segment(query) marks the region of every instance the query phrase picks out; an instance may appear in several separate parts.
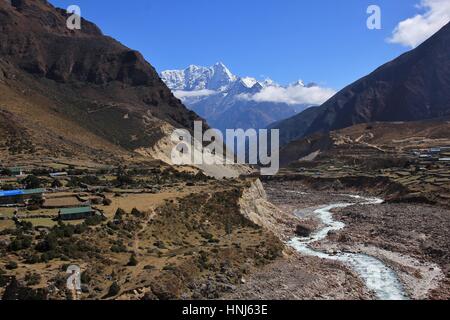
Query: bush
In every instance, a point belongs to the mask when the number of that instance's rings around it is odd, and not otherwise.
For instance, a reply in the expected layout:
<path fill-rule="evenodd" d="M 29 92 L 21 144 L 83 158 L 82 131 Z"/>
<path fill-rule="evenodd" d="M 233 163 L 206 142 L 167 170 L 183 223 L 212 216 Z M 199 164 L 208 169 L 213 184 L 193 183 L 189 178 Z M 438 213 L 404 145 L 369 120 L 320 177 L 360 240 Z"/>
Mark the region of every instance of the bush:
<path fill-rule="evenodd" d="M 111 297 L 115 296 L 119 294 L 121 289 L 118 283 L 116 282 L 114 282 L 110 287 L 108 292 L 108 296 Z"/>
<path fill-rule="evenodd" d="M 25 186 L 26 189 L 36 189 L 41 187 L 42 186 L 42 182 L 39 178 L 34 175 L 29 175 L 24 179 L 20 182 Z"/>
<path fill-rule="evenodd" d="M 136 266 L 138 265 L 138 261 L 135 254 L 133 253 L 130 258 L 128 263 L 127 266 Z"/>
<path fill-rule="evenodd" d="M 121 221 L 124 215 L 126 215 L 126 213 L 123 209 L 119 208 L 116 211 L 114 218 L 114 220 Z"/>
<path fill-rule="evenodd" d="M 10 251 L 15 252 L 30 248 L 32 244 L 32 237 L 28 236 L 27 236 L 22 235 L 18 236 L 9 244 L 8 249 Z"/>
<path fill-rule="evenodd" d="M 144 265 L 144 270 L 148 270 L 149 271 L 157 269 L 154 267 L 156 266 L 150 265 L 146 265 L 145 267 Z"/>
<path fill-rule="evenodd" d="M 39 284 L 41 280 L 41 276 L 38 274 L 34 273 L 32 274 L 28 273 L 25 277 L 25 281 L 28 286 L 34 286 Z"/>
<path fill-rule="evenodd" d="M 111 250 L 112 252 L 116 253 L 120 253 L 127 252 L 127 248 L 126 247 L 123 243 L 123 242 L 118 240 L 112 245 Z"/>
<path fill-rule="evenodd" d="M 85 271 L 81 273 L 80 278 L 80 279 L 83 284 L 89 284 L 92 279 L 90 275 L 87 271 Z"/>
<path fill-rule="evenodd" d="M 110 206 L 112 204 L 112 200 L 107 198 L 106 197 L 103 201 L 103 205 L 106 206 Z"/>
<path fill-rule="evenodd" d="M 36 264 L 40 262 L 41 262 L 41 258 L 38 255 L 34 254 L 28 254 L 25 258 L 25 263 L 28 264 Z"/>
<path fill-rule="evenodd" d="M 155 246 L 160 249 L 166 249 L 166 247 L 163 241 L 159 240 L 155 242 L 154 245 Z"/>
<path fill-rule="evenodd" d="M 142 212 L 135 208 L 133 208 L 131 212 L 131 216 L 132 215 L 135 217 L 140 218 L 144 217 L 144 214 Z"/>
<path fill-rule="evenodd" d="M 98 215 L 93 215 L 85 220 L 85 224 L 88 226 L 95 226 L 100 224 L 106 219 L 102 216 Z"/>
<path fill-rule="evenodd" d="M 130 185 L 134 183 L 132 176 L 127 173 L 123 167 L 119 167 L 117 173 L 116 184 L 119 186 Z"/>
<path fill-rule="evenodd" d="M 5 265 L 5 268 L 8 270 L 14 270 L 18 268 L 18 264 L 14 261 L 11 261 L 9 262 Z"/>

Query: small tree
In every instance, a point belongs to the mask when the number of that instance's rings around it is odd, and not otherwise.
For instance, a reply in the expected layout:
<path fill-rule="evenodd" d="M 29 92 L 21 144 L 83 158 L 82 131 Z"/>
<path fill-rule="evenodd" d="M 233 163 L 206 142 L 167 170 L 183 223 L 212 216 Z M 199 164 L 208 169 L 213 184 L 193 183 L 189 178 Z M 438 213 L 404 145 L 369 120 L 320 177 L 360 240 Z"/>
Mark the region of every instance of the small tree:
<path fill-rule="evenodd" d="M 122 221 L 124 215 L 126 215 L 126 213 L 122 208 L 118 208 L 115 214 L 114 219 L 114 220 L 118 221 Z"/>
<path fill-rule="evenodd" d="M 120 167 L 119 167 L 117 171 L 117 176 L 116 180 L 118 185 L 120 186 L 129 185 L 133 184 L 133 179 L 131 175 L 129 175 L 125 169 L 126 168 Z"/>
<path fill-rule="evenodd" d="M 115 296 L 119 294 L 121 289 L 118 283 L 117 282 L 113 282 L 109 289 L 108 294 L 109 297 L 111 297 Z"/>
<path fill-rule="evenodd" d="M 131 212 L 131 215 L 138 218 L 142 218 L 144 215 L 143 213 L 136 208 L 133 208 Z"/>
<path fill-rule="evenodd" d="M 36 189 L 41 187 L 42 185 L 41 180 L 37 177 L 34 175 L 29 175 L 24 179 L 22 180 L 22 184 L 24 185 L 26 189 Z"/>
<path fill-rule="evenodd" d="M 15 261 L 12 261 L 8 262 L 5 266 L 5 268 L 8 270 L 13 270 L 17 269 L 18 266 L 16 262 Z"/>
<path fill-rule="evenodd" d="M 127 266 L 136 266 L 138 265 L 138 261 L 135 254 L 133 253 L 130 258 L 128 263 Z"/>

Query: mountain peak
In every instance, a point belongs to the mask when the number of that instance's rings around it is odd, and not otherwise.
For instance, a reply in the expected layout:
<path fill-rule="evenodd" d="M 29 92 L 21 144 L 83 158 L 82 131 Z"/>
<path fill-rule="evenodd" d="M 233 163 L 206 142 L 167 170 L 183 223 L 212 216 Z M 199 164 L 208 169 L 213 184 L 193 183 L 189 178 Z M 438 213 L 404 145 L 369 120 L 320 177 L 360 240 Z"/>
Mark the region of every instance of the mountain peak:
<path fill-rule="evenodd" d="M 191 65 L 183 70 L 168 70 L 161 72 L 161 77 L 171 90 L 195 91 L 202 90 L 222 90 L 230 85 L 238 79 L 222 62 L 218 62 L 211 67 L 207 67 L 195 65 Z"/>
<path fill-rule="evenodd" d="M 305 84 L 303 80 L 298 80 L 294 82 L 289 85 L 291 87 L 295 87 L 300 86 L 305 87 Z"/>
<path fill-rule="evenodd" d="M 249 77 L 244 77 L 239 79 L 242 84 L 248 88 L 252 88 L 254 85 L 258 83 L 258 82 L 255 78 Z"/>

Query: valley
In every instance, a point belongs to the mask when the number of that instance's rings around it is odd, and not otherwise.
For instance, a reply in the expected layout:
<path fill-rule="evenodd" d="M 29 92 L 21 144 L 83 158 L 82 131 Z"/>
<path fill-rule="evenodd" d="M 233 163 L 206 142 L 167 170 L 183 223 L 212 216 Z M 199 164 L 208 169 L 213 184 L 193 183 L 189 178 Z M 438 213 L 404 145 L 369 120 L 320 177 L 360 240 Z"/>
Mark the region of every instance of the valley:
<path fill-rule="evenodd" d="M 253 222 L 240 211 L 240 199 L 253 182 L 244 180 L 216 181 L 199 173 L 181 172 L 169 167 L 156 163 L 152 165 L 110 169 L 106 166 L 83 168 L 72 164 L 59 168 L 58 179 L 51 178 L 52 169 L 41 167 L 32 170 L 34 187 L 46 187 L 43 199 L 34 198 L 23 204 L 19 199 L 17 204 L 0 206 L 0 268 L 1 284 L 0 295 L 5 299 L 131 299 L 214 299 L 241 283 L 241 279 L 251 271 L 276 259 L 281 255 L 283 244 L 274 234 Z M 73 264 L 82 270 L 80 291 L 74 293 L 66 288 L 66 269 Z M 76 210 L 88 207 L 90 212 L 87 216 L 64 216 L 65 210 Z M 21 179 L 8 178 L 8 184 L 12 190 Z"/>
<path fill-rule="evenodd" d="M 209 67 L 192 65 L 182 70 L 157 71 L 143 56 L 155 53 L 155 60 L 185 52 L 183 47 L 159 55 L 152 51 L 160 45 L 152 33 L 143 54 L 104 34 L 96 25 L 82 18 L 82 29 L 70 30 L 66 24 L 69 13 L 45 0 L 0 1 L 0 300 L 415 300 L 450 300 L 450 58 L 450 23 L 412 49 L 337 92 L 322 84 L 295 82 L 283 85 L 261 75 L 257 78 L 236 76 L 221 62 Z M 243 148 L 247 140 L 208 139 L 208 129 L 256 129 L 272 129 L 269 142 L 249 138 L 249 148 Z M 204 145 L 210 142 L 231 147 L 223 153 L 233 160 L 245 149 L 254 153 L 241 156 L 247 163 L 208 163 L 202 155 Z M 192 142 L 193 151 L 185 164 L 177 165 L 174 155 L 180 156 L 180 144 Z M 219 159 L 222 147 L 207 151 L 210 160 Z M 321 73 L 331 77 L 330 69 L 318 63 Z M 169 37 L 160 40 L 166 47 L 172 44 Z M 270 168 L 259 165 L 269 159 Z M 143 31 L 132 30 L 133 36 Z"/>
<path fill-rule="evenodd" d="M 297 232 L 302 231 L 301 235 L 296 235 L 294 227 L 286 237 L 292 240 L 291 245 L 295 248 L 299 248 L 299 240 L 310 242 L 320 231 L 324 223 L 317 215 L 319 210 L 336 203 L 344 204 L 332 209 L 333 218 L 346 226 L 341 229 L 325 231 L 325 238 L 308 246 L 317 252 L 324 252 L 315 257 L 313 251 L 301 249 L 302 255 L 296 252 L 267 266 L 261 271 L 254 274 L 242 288 L 226 297 L 232 298 L 257 299 L 371 299 L 377 298 L 377 292 L 369 290 L 360 273 L 372 272 L 375 277 L 378 272 L 372 267 L 365 267 L 359 270 L 351 263 L 342 262 L 340 258 L 355 254 L 371 257 L 385 265 L 397 280 L 401 295 L 393 298 L 420 299 L 448 299 L 449 272 L 448 247 L 449 243 L 446 235 L 448 228 L 448 209 L 443 210 L 429 205 L 405 204 L 363 204 L 365 195 L 357 194 L 350 188 L 333 189 L 321 188 L 312 190 L 310 185 L 299 180 L 287 181 L 271 181 L 264 184 L 267 190 L 268 198 L 282 210 L 296 216 L 298 220 Z M 381 274 L 381 278 L 370 285 L 379 286 L 385 281 L 393 281 Z M 439 254 L 431 248 L 442 248 Z M 382 191 L 378 190 L 378 196 L 382 197 Z M 356 205 L 347 205 L 356 201 Z M 390 299 L 386 295 L 381 299 Z"/>

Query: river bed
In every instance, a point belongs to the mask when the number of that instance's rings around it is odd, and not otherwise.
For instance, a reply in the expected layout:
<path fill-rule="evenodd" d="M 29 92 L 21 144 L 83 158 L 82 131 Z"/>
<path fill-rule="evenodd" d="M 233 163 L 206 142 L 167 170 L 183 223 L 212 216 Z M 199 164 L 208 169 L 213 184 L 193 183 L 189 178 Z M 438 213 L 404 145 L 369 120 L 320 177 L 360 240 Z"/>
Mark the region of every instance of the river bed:
<path fill-rule="evenodd" d="M 332 260 L 341 262 L 351 267 L 363 280 L 368 288 L 373 291 L 379 300 L 406 300 L 408 297 L 404 289 L 395 272 L 378 259 L 364 254 L 344 252 L 338 252 L 335 254 L 330 254 L 320 251 L 311 248 L 311 244 L 325 239 L 330 231 L 337 231 L 345 228 L 345 224 L 333 219 L 332 209 L 343 208 L 352 206 L 358 203 L 365 205 L 374 205 L 383 203 L 383 199 L 373 198 L 368 198 L 352 195 L 345 195 L 351 198 L 359 200 L 358 202 L 338 203 L 329 205 L 314 211 L 314 215 L 321 221 L 324 226 L 307 238 L 295 237 L 288 243 L 299 252 L 305 255 L 314 256 L 324 259 Z"/>

